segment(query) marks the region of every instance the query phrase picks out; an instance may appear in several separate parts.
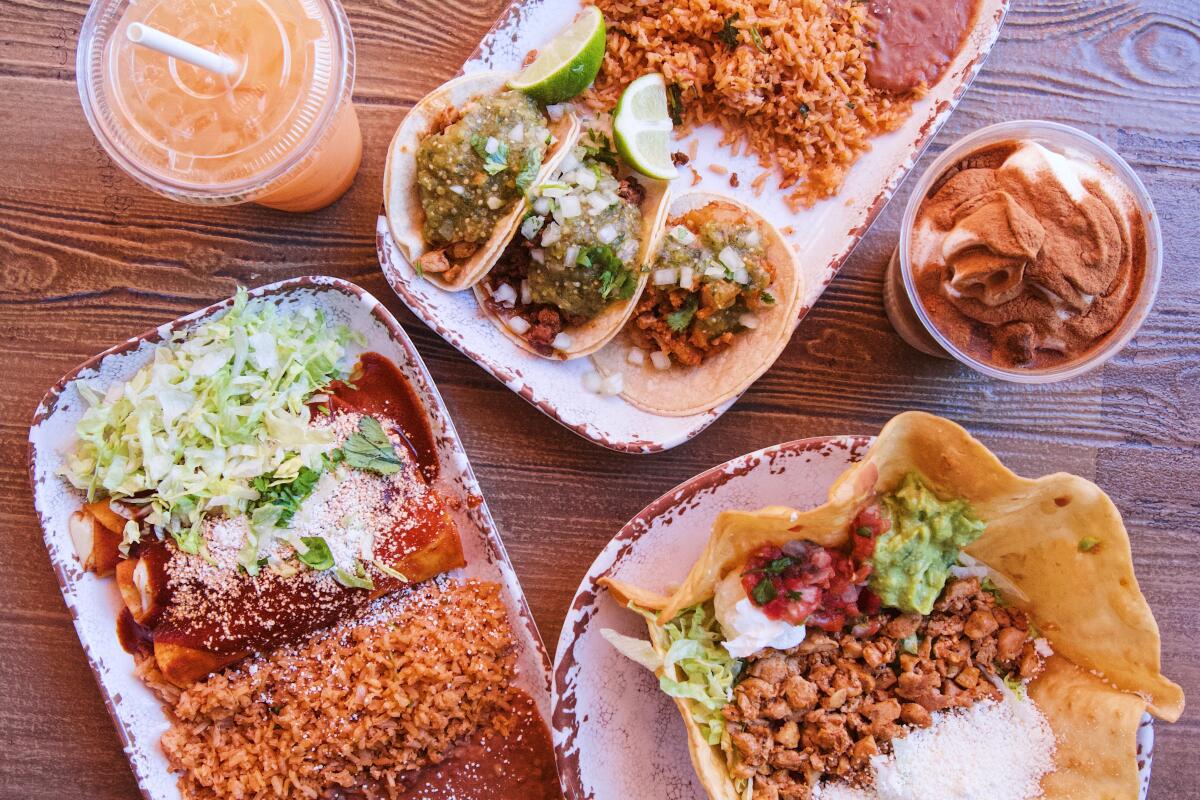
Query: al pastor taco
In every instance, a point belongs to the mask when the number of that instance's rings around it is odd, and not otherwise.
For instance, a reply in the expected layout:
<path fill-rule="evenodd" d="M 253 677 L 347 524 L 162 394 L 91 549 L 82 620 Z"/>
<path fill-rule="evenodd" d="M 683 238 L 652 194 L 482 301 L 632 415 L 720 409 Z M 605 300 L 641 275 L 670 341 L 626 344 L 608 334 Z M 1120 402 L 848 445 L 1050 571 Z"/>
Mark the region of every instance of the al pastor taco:
<path fill-rule="evenodd" d="M 683 416 L 707 410 L 740 394 L 773 363 L 787 342 L 795 324 L 801 286 L 794 253 L 773 225 L 744 204 L 719 195 L 697 192 L 680 196 L 670 203 L 666 224 L 650 267 L 649 280 L 622 332 L 592 357 L 598 373 L 606 377 L 620 372 L 623 397 L 634 405 L 660 415 Z"/>
<path fill-rule="evenodd" d="M 417 272 L 446 290 L 467 289 L 487 271 L 515 232 L 526 210 L 525 192 L 549 173 L 577 136 L 578 120 L 565 111 L 552 118 L 545 108 L 523 93 L 505 88 L 512 74 L 484 72 L 461 76 L 432 91 L 407 114 L 392 140 L 385 170 L 384 187 L 385 210 L 393 239 Z"/>
<path fill-rule="evenodd" d="M 614 597 L 645 617 L 651 645 L 606 631 L 611 643 L 657 672 L 661 688 L 675 699 L 687 728 L 691 758 L 710 797 L 724 800 L 838 798 L 881 800 L 952 797 L 962 800 L 1135 800 L 1139 795 L 1136 736 L 1143 711 L 1172 722 L 1183 712 L 1183 691 L 1161 673 L 1158 628 L 1134 576 L 1129 540 L 1118 511 L 1099 487 L 1079 477 L 1059 473 L 1034 480 L 1018 477 L 954 422 L 911 411 L 890 421 L 864 459 L 836 480 L 825 504 L 806 512 L 783 507 L 721 513 L 707 546 L 681 586 L 668 597 L 605 579 Z"/>
<path fill-rule="evenodd" d="M 586 131 L 564 156 L 556 171 L 530 190 L 531 206 L 514 237 L 484 279 L 474 285 L 475 294 L 485 313 L 508 338 L 527 351 L 547 358 L 568 359 L 589 355 L 615 336 L 631 313 L 649 275 L 644 266 L 666 214 L 667 184 L 636 175 L 621 163 L 606 133 L 597 128 Z"/>

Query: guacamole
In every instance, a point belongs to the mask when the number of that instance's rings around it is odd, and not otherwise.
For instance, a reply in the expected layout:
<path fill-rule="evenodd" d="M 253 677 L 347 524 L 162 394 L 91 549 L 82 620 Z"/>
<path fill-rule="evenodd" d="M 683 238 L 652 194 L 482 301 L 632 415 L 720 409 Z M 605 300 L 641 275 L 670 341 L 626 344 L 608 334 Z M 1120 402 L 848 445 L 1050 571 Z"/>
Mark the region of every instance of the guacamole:
<path fill-rule="evenodd" d="M 534 102 L 521 92 L 508 91 L 482 98 L 466 107 L 460 117 L 441 131 L 430 135 L 421 142 L 416 153 L 418 191 L 425 216 L 424 237 L 435 248 L 458 243 L 480 244 L 490 237 L 501 217 L 508 213 L 536 178 L 548 148 L 549 130 L 542 112 Z"/>
<path fill-rule="evenodd" d="M 949 577 L 949 568 L 957 559 L 959 551 L 982 535 L 986 524 L 976 518 L 965 500 L 940 500 L 916 473 L 909 472 L 897 490 L 880 497 L 890 521 L 890 528 L 878 537 L 872 561 L 873 569 L 869 586 L 885 605 L 911 613 L 929 614 Z"/>

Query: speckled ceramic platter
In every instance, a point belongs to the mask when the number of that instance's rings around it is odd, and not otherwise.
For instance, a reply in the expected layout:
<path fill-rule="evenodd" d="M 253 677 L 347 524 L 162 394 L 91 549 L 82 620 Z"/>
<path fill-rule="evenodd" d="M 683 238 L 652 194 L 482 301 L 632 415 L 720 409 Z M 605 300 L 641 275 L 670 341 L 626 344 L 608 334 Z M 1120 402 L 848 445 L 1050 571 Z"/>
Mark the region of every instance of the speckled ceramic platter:
<path fill-rule="evenodd" d="M 839 194 L 797 214 L 790 210 L 772 183 L 757 197 L 748 178 L 732 188 L 728 175 L 718 175 L 707 168 L 717 163 L 729 172 L 755 177 L 762 171 L 754 157 L 733 154 L 719 145 L 720 133 L 713 127 L 700 128 L 679 142 L 678 149 L 686 151 L 694 139 L 698 155 L 692 163 L 700 180 L 694 185 L 692 172 L 684 168 L 672 191 L 700 190 L 724 193 L 750 204 L 782 230 L 799 256 L 804 291 L 796 323 L 805 316 L 968 88 L 998 36 L 1010 0 L 981 0 L 980 9 L 963 49 L 929 93 L 913 105 L 912 114 L 898 130 L 872 140 L 872 149 L 862 155 L 850 171 Z M 686 417 L 661 417 L 636 409 L 618 398 L 590 394 L 582 389 L 582 376 L 592 368 L 587 358 L 563 363 L 536 358 L 514 345 L 483 316 L 470 292 L 448 293 L 417 277 L 391 240 L 384 216 L 376 225 L 380 265 L 394 290 L 417 316 L 446 340 L 519 395 L 568 428 L 598 444 L 621 451 L 645 453 L 669 449 L 700 433 L 727 409 L 734 400 L 706 412 Z M 501 17 L 464 66 L 464 72 L 489 69 L 518 70 L 527 52 L 541 47 L 568 24 L 580 8 L 579 0 L 517 0 Z"/>
<path fill-rule="evenodd" d="M 844 436 L 800 440 L 769 447 L 734 459 L 694 477 L 657 499 L 627 523 L 593 562 L 574 597 L 560 635 L 555 655 L 552 730 L 557 761 L 568 800 L 629 800 L 636 797 L 663 800 L 705 800 L 706 793 L 695 777 L 686 745 L 686 733 L 674 703 L 660 691 L 651 672 L 618 654 L 599 633 L 606 628 L 644 639 L 646 629 L 639 619 L 618 606 L 596 581 L 607 575 L 665 594 L 681 582 L 702 551 L 718 512 L 727 509 L 748 509 L 779 503 L 807 510 L 823 502 L 830 484 L 852 463 L 862 459 L 873 438 Z M 1142 800 L 1146 798 L 1152 757 L 1153 729 L 1148 714 L 1139 729 L 1138 750 Z"/>
<path fill-rule="evenodd" d="M 99 354 L 65 376 L 47 393 L 37 411 L 30 433 L 30 476 L 46 546 L 81 642 L 143 793 L 148 800 L 179 798 L 175 774 L 171 773 L 158 742 L 169 723 L 159 702 L 133 674 L 133 659 L 118 643 L 114 626 L 121 603 L 115 581 L 82 572 L 67 530 L 67 519 L 81 504 L 81 497 L 58 474 L 64 453 L 73 442 L 75 425 L 86 406 L 77 389 L 79 381 L 95 381 L 103 385 L 128 378 L 149 360 L 155 347 L 174 331 L 197 325 L 229 307 L 224 301 L 159 327 Z M 263 298 L 285 310 L 307 307 L 318 308 L 362 337 L 362 343 L 350 345 L 352 356 L 367 349 L 388 356 L 400 369 L 423 404 L 436 442 L 440 473 L 434 485 L 446 497 L 461 538 L 469 566 L 449 574 L 455 577 L 469 577 L 499 583 L 508 609 L 518 647 L 518 684 L 536 700 L 543 717 L 549 722 L 550 696 L 549 660 L 516 577 L 447 410 L 414 346 L 393 317 L 374 297 L 353 284 L 331 278 L 307 276 L 251 290 L 250 298 Z"/>

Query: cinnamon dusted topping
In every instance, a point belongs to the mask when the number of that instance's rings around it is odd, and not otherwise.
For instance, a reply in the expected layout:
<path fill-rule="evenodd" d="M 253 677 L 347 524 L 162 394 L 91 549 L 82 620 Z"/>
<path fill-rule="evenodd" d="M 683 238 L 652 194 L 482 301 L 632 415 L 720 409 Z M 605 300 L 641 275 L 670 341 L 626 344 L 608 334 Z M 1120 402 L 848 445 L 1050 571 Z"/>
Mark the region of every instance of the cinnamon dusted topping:
<path fill-rule="evenodd" d="M 1044 367 L 1076 360 L 1093 350 L 1117 325 L 1136 298 L 1145 262 L 1144 232 L 1131 195 L 1116 176 L 1081 153 L 1052 151 L 1035 142 L 1021 141 L 990 146 L 963 159 L 920 208 L 909 248 L 920 298 L 934 324 L 960 348 L 978 358 L 1004 366 Z"/>

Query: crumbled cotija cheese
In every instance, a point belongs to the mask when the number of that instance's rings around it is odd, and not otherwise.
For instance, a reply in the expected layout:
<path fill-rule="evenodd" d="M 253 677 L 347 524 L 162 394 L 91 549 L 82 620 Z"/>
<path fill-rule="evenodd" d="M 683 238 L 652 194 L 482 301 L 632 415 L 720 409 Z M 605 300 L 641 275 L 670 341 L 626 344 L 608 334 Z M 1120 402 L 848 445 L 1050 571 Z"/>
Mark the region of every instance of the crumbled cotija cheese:
<path fill-rule="evenodd" d="M 1040 782 L 1043 775 L 1053 768 L 1054 738 L 1048 723 L 1030 699 L 999 701 L 982 701 L 967 709 L 934 715 L 931 727 L 910 732 L 905 738 L 893 740 L 893 753 L 888 756 L 876 756 L 871 759 L 879 800 L 910 800 L 933 797 L 961 800 L 1030 800 L 1041 796 Z"/>

